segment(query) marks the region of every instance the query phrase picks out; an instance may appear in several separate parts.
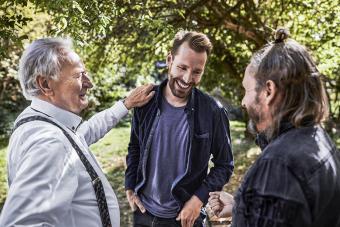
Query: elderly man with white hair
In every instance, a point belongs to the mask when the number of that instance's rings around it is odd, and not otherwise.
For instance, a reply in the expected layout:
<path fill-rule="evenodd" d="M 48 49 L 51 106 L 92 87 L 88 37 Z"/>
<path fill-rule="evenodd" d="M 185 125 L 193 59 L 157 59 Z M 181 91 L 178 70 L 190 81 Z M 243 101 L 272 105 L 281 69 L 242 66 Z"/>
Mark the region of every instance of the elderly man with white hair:
<path fill-rule="evenodd" d="M 120 225 L 119 208 L 116 196 L 94 156 L 89 149 L 89 145 L 93 144 L 101 138 L 111 129 L 127 114 L 129 109 L 146 104 L 154 94 L 152 90 L 153 85 L 147 85 L 135 88 L 125 100 L 116 102 L 113 107 L 96 114 L 87 121 L 83 121 L 79 114 L 89 104 L 86 95 L 88 90 L 93 87 L 84 65 L 80 58 L 72 49 L 72 40 L 57 38 L 46 38 L 34 41 L 25 51 L 20 61 L 19 70 L 19 78 L 24 95 L 27 99 L 32 100 L 31 105 L 24 110 L 17 118 L 9 144 L 8 160 L 8 177 L 9 189 L 7 198 L 0 217 L 0 226 L 54 226 L 79 227 L 112 226 L 116 227 Z"/>

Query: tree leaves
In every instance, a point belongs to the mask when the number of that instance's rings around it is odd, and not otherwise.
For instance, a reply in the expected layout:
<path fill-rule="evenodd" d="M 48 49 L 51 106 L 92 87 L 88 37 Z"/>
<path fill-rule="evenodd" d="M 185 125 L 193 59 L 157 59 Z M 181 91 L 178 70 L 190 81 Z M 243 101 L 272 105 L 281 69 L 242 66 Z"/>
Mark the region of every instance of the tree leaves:
<path fill-rule="evenodd" d="M 14 49 L 22 51 L 22 44 L 27 37 L 23 36 L 22 31 L 32 19 L 35 12 L 43 12 L 50 17 L 46 24 L 47 32 L 39 35 L 28 35 L 29 39 L 49 35 L 69 36 L 73 38 L 76 44 L 76 48 L 99 85 L 94 93 L 94 97 L 99 103 L 103 104 L 119 96 L 122 92 L 111 93 L 113 87 L 123 83 L 123 89 L 129 89 L 141 78 L 149 79 L 151 75 L 157 74 L 154 63 L 165 59 L 171 41 L 175 33 L 180 29 L 184 29 L 201 31 L 207 34 L 213 42 L 214 49 L 208 63 L 201 87 L 209 91 L 219 88 L 232 103 L 239 105 L 242 97 L 241 83 L 244 71 L 252 53 L 263 45 L 273 40 L 272 33 L 278 26 L 285 26 L 289 28 L 293 38 L 305 45 L 312 51 L 326 80 L 327 90 L 331 97 L 332 115 L 335 120 L 340 118 L 339 90 L 340 50 L 340 13 L 339 0 L 332 1 L 322 0 L 291 0 L 287 1 L 277 0 L 265 1 L 227 0 L 167 0 L 163 1 L 149 0 L 95 0 L 91 1 L 83 0 L 57 0 L 53 1 L 41 0 L 30 3 L 26 1 L 10 1 L 6 0 L 1 4 L 0 13 L 0 36 L 1 40 L 0 55 L 9 57 Z M 125 74 L 120 73 L 121 68 L 125 68 Z M 0 74 L 5 75 L 3 68 Z"/>

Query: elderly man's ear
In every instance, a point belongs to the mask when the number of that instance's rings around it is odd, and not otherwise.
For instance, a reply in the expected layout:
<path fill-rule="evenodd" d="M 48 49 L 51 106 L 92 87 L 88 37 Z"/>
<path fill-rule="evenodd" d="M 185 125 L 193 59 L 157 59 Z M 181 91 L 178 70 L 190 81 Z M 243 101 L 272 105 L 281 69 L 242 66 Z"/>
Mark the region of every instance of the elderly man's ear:
<path fill-rule="evenodd" d="M 44 77 L 40 75 L 38 76 L 37 77 L 36 82 L 42 94 L 46 96 L 50 96 L 54 94 L 53 89 L 52 90 L 51 85 L 50 80 L 49 80 Z"/>
<path fill-rule="evenodd" d="M 269 81 L 266 81 L 265 92 L 265 101 L 267 105 L 270 105 L 276 102 L 277 102 L 278 94 L 278 88 L 275 83 L 271 80 L 267 80 Z"/>

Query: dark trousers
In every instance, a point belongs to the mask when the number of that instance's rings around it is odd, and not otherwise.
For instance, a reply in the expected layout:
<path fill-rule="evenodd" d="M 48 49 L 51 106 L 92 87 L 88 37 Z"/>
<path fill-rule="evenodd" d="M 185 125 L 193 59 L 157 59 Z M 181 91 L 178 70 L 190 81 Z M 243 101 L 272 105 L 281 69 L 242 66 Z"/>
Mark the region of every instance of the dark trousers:
<path fill-rule="evenodd" d="M 163 218 L 157 217 L 146 211 L 145 214 L 141 213 L 139 209 L 133 213 L 133 226 L 136 227 L 181 227 L 181 223 L 180 221 L 176 221 L 176 218 Z M 203 221 L 202 217 L 200 217 L 194 222 L 194 227 L 203 227 Z"/>

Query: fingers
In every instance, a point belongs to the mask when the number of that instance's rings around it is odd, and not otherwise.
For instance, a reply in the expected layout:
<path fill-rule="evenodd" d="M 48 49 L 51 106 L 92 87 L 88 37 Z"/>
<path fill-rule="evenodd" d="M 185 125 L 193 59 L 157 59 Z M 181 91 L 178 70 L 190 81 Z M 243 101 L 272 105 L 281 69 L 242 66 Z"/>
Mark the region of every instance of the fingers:
<path fill-rule="evenodd" d="M 211 207 L 211 209 L 214 214 L 214 215 L 219 216 L 219 215 L 223 209 L 223 207 L 218 205 L 217 206 Z"/>
<path fill-rule="evenodd" d="M 224 205 L 234 204 L 232 203 L 234 203 L 234 199 L 232 195 L 228 193 L 224 192 L 221 192 L 221 193 L 219 198 Z"/>
<path fill-rule="evenodd" d="M 221 211 L 222 211 L 223 207 L 223 205 L 220 200 L 220 196 L 221 192 L 210 192 L 209 195 L 208 203 L 211 209 L 216 216 L 219 216 Z"/>
<path fill-rule="evenodd" d="M 187 224 L 188 227 L 193 227 L 195 221 L 196 220 L 192 219 L 188 221 Z"/>
<path fill-rule="evenodd" d="M 134 202 L 139 209 L 142 213 L 146 213 L 144 212 L 146 211 L 140 200 L 138 196 L 135 195 Z"/>
<path fill-rule="evenodd" d="M 187 220 L 185 225 L 183 226 L 189 227 L 193 227 L 195 220 L 194 219 L 191 219 Z"/>
<path fill-rule="evenodd" d="M 193 227 L 194 223 L 195 220 L 190 219 L 186 219 L 182 218 L 181 221 L 181 226 L 184 227 Z"/>
<path fill-rule="evenodd" d="M 137 207 L 142 213 L 146 213 L 144 212 L 146 211 L 140 200 L 138 196 L 134 194 L 135 193 L 131 190 L 127 190 L 126 193 L 127 198 L 132 211 L 133 211 L 133 212 L 137 210 Z"/>
<path fill-rule="evenodd" d="M 146 87 L 145 88 L 147 93 L 151 91 L 153 89 L 154 85 L 155 84 L 149 84 L 145 85 Z"/>
<path fill-rule="evenodd" d="M 208 198 L 209 205 L 214 213 L 217 217 L 229 217 L 232 215 L 232 211 L 234 202 L 233 196 L 230 194 L 226 192 L 220 191 L 222 192 L 213 192 L 209 193 L 209 200 Z"/>
<path fill-rule="evenodd" d="M 181 219 L 181 226 L 184 227 L 188 227 L 187 222 L 185 219 Z"/>
<path fill-rule="evenodd" d="M 139 107 L 144 105 L 148 102 L 149 102 L 152 97 L 154 96 L 155 92 L 156 91 L 152 91 L 152 90 L 154 86 L 153 84 L 147 84 L 149 85 L 144 85 L 143 90 L 142 88 L 142 93 L 144 96 L 144 100 L 140 101 L 142 102 L 138 104 Z"/>
<path fill-rule="evenodd" d="M 181 226 L 184 227 L 191 227 L 193 226 L 196 219 L 195 217 L 189 214 L 184 211 L 181 211 L 177 217 L 176 216 L 176 221 L 181 221 Z"/>
<path fill-rule="evenodd" d="M 225 218 L 230 217 L 232 216 L 232 212 L 233 206 L 231 205 L 226 205 L 228 206 L 224 206 L 222 210 L 221 209 L 221 213 L 220 211 L 217 216 L 221 218 Z"/>
<path fill-rule="evenodd" d="M 213 211 L 219 211 L 223 208 L 223 204 L 219 201 L 213 201 L 209 202 L 209 205 Z"/>
<path fill-rule="evenodd" d="M 128 201 L 131 209 L 133 212 L 137 210 L 137 207 L 133 201 Z"/>
<path fill-rule="evenodd" d="M 153 84 L 149 84 L 141 86 L 140 86 L 132 90 L 131 92 L 126 98 L 124 102 L 125 105 L 127 109 L 130 109 L 134 107 L 139 107 L 144 105 L 154 96 L 155 92 L 153 91 L 152 90 L 154 86 Z"/>
<path fill-rule="evenodd" d="M 209 195 L 210 196 L 208 200 L 208 201 L 213 198 L 219 198 L 221 192 L 220 191 L 216 191 L 214 192 L 210 192 Z"/>
<path fill-rule="evenodd" d="M 146 96 L 144 101 L 143 101 L 137 105 L 139 107 L 144 105 L 149 102 L 154 95 L 155 93 L 155 91 L 150 92 L 147 96 Z"/>
<path fill-rule="evenodd" d="M 151 91 L 146 97 L 147 102 L 148 101 L 154 96 L 155 92 L 156 91 Z"/>
<path fill-rule="evenodd" d="M 211 202 L 218 200 L 225 205 L 229 204 L 233 204 L 234 203 L 234 199 L 232 195 L 226 192 L 220 191 L 222 192 L 210 192 L 209 195 L 210 196 L 208 200 L 208 201 L 210 205 L 210 201 L 213 201 Z"/>
<path fill-rule="evenodd" d="M 213 210 L 217 210 L 220 209 L 221 204 L 220 199 L 220 192 L 210 192 L 209 195 L 210 196 L 208 200 L 209 205 Z"/>
<path fill-rule="evenodd" d="M 210 206 L 214 206 L 215 204 L 219 204 L 220 202 L 221 201 L 217 198 L 213 198 L 209 200 L 208 201 L 208 202 Z"/>
<path fill-rule="evenodd" d="M 184 216 L 183 218 L 181 217 L 180 221 L 181 219 L 181 226 L 183 227 L 187 227 L 186 223 L 187 223 L 185 219 L 184 220 Z"/>
<path fill-rule="evenodd" d="M 136 90 L 140 90 L 141 92 L 142 93 L 147 94 L 152 91 L 152 90 L 154 86 L 154 84 L 145 84 L 147 85 L 143 85 L 136 88 Z"/>
<path fill-rule="evenodd" d="M 132 190 L 127 190 L 126 193 L 127 198 L 131 209 L 133 212 L 136 211 L 137 208 L 134 201 L 134 194 Z"/>

